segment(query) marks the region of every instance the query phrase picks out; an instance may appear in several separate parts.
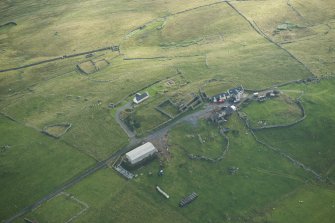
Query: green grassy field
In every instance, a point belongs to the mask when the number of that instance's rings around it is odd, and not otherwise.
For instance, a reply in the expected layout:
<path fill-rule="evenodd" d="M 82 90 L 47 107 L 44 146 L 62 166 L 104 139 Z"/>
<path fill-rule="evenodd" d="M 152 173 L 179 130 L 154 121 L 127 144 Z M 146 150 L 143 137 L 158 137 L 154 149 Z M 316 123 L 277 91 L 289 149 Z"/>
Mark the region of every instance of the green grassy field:
<path fill-rule="evenodd" d="M 86 207 L 82 204 L 75 200 L 71 197 L 73 195 L 65 194 L 61 194 L 49 201 L 44 205 L 33 210 L 31 214 L 29 214 L 26 218 L 31 220 L 35 219 L 39 219 L 39 221 L 48 222 L 65 222 L 67 221 L 76 215 L 78 215 L 78 217 L 81 211 L 85 210 Z M 57 214 L 62 212 L 62 215 Z M 57 211 L 54 210 L 56 209 Z"/>
<path fill-rule="evenodd" d="M 251 89 L 259 89 L 294 80 L 307 78 L 313 75 L 320 77 L 329 76 L 329 80 L 311 84 L 294 84 L 279 88 L 282 93 L 281 97 L 261 103 L 254 102 L 240 110 L 248 115 L 253 127 L 259 127 L 264 124 L 285 124 L 301 118 L 301 110 L 292 102 L 300 95 L 308 117 L 298 125 L 288 128 L 255 132 L 259 139 L 273 146 L 321 174 L 326 182 L 318 182 L 313 175 L 294 165 L 283 156 L 257 143 L 238 116 L 234 114 L 226 125 L 238 134 L 228 133 L 230 148 L 222 161 L 214 163 L 188 159 L 190 153 L 214 158 L 220 155 L 226 143 L 217 126 L 213 126 L 204 119 L 196 123 L 181 123 L 168 131 L 169 158 L 159 157 L 164 162 L 165 176 L 158 177 L 159 164 L 158 159 L 135 171 L 138 177 L 131 181 L 126 181 L 109 168 L 98 171 L 66 191 L 90 207 L 73 222 L 312 222 L 333 222 L 334 216 L 333 208 L 335 173 L 333 139 L 334 131 L 334 45 L 335 3 L 331 0 L 287 0 L 241 1 L 193 0 L 189 1 L 165 0 L 124 1 L 120 0 L 46 1 L 27 0 L 23 1 L 0 1 L 0 70 L 21 66 L 39 61 L 115 45 L 120 46 L 120 52 L 104 51 L 60 60 L 14 71 L 0 72 L 0 173 L 1 179 L 0 200 L 0 221 L 7 219 L 26 206 L 32 204 L 87 168 L 105 159 L 131 141 L 115 119 L 117 108 L 109 108 L 110 104 L 126 105 L 137 91 L 149 91 L 150 98 L 135 108 L 135 117 L 140 124 L 136 136 L 143 136 L 170 118 L 154 109 L 167 98 L 178 104 L 188 102 L 201 88 L 210 96 L 239 85 Z M 84 207 L 63 193 L 24 216 L 46 222 L 63 222 L 79 213 Z M 39 133 L 47 127 L 62 123 L 71 123 L 71 128 L 58 139 Z M 187 208 L 178 208 L 179 199 L 193 191 L 199 193 L 199 198 Z M 155 191 L 155 185 L 161 186 L 171 197 L 168 201 Z M 179 114 L 175 107 L 169 105 L 161 107 L 173 116 Z M 228 170 L 232 166 L 240 168 L 236 175 L 229 175 Z M 87 71 L 87 75 L 78 70 L 77 65 Z M 14 122 L 4 116 L 10 116 Z"/>
<path fill-rule="evenodd" d="M 94 160 L 85 155 L 78 152 L 69 146 L 59 141 L 46 136 L 26 126 L 21 125 L 1 116 L 0 119 L 0 133 L 1 137 L 0 142 L 1 147 L 0 160 L 1 187 L 0 192 L 0 215 L 2 219 L 8 218 L 24 207 L 30 204 L 44 195 L 51 192 L 66 181 L 73 177 L 83 170 L 94 164 Z M 4 148 L 7 144 L 10 148 Z"/>
<path fill-rule="evenodd" d="M 334 94 L 332 86 L 334 85 L 334 80 L 327 81 L 325 80 L 318 84 L 304 85 L 294 85 L 284 88 L 290 90 L 304 91 L 304 94 L 302 98 L 307 115 L 306 120 L 299 124 L 290 128 L 284 129 L 276 129 L 258 132 L 256 134 L 262 138 L 271 145 L 281 148 L 286 152 L 292 155 L 318 172 L 325 177 L 329 176 L 333 182 L 334 180 L 333 166 L 334 164 L 334 151 L 332 147 L 334 140 L 332 133 L 335 131 L 334 126 L 334 116 L 332 115 L 334 112 Z"/>
<path fill-rule="evenodd" d="M 274 1 L 261 1 L 253 2 L 247 1 L 232 3 L 239 9 L 246 14 L 249 19 L 257 24 L 270 38 L 279 43 L 286 49 L 287 49 L 300 60 L 305 63 L 314 74 L 318 76 L 327 75 L 334 75 L 335 66 L 331 58 L 333 58 L 335 53 L 333 49 L 335 33 L 334 30 L 335 2 L 324 0 L 312 0 L 307 3 L 301 0 L 276 0 Z M 288 22 L 293 24 L 299 28 L 283 30 L 278 33 L 274 33 L 279 25 Z"/>
<path fill-rule="evenodd" d="M 334 190 L 330 190 L 327 188 L 320 188 L 313 186 L 307 186 L 299 189 L 300 190 L 295 191 L 287 197 L 275 204 L 271 211 L 264 216 L 254 220 L 257 222 L 264 222 L 268 221 L 273 222 L 287 222 L 288 218 L 292 222 L 302 221 L 302 219 L 306 222 L 319 222 L 321 218 L 323 222 L 332 222 L 335 220 L 333 212 L 335 207 L 334 202 Z M 317 213 L 314 209 L 318 208 Z"/>
<path fill-rule="evenodd" d="M 151 191 L 145 191 L 140 189 L 132 183 L 126 181 L 110 169 L 104 169 L 88 178 L 75 188 L 71 189 L 70 193 L 80 200 L 87 203 L 89 207 L 85 213 L 78 217 L 77 221 L 82 222 L 90 222 L 94 221 L 105 222 L 112 222 L 116 221 L 123 222 L 133 222 L 144 221 L 148 222 L 152 221 L 159 222 L 166 222 L 167 219 L 179 222 L 189 222 L 182 214 L 178 213 L 176 207 L 175 209 L 166 204 L 164 200 L 159 197 L 152 197 L 156 192 L 153 186 Z M 44 219 L 48 219 L 48 204 L 40 208 L 39 216 Z M 56 205 L 55 201 L 54 204 L 51 208 L 54 210 L 62 210 L 63 204 Z M 165 211 L 161 211 L 163 207 Z M 146 211 L 146 215 L 142 213 Z M 76 214 L 76 211 L 71 214 Z"/>
<path fill-rule="evenodd" d="M 278 97 L 266 100 L 265 102 L 260 102 L 254 101 L 243 110 L 247 115 L 250 121 L 251 127 L 262 127 L 270 125 L 275 125 L 288 124 L 292 123 L 297 120 L 299 120 L 302 116 L 302 111 L 294 101 L 295 100 L 283 94 Z"/>

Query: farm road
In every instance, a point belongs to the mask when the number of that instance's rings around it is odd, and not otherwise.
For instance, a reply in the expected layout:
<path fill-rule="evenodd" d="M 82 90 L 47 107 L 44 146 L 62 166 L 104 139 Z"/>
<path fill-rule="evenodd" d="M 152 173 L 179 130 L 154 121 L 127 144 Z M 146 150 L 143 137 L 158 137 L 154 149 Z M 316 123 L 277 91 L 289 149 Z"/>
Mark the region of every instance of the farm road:
<path fill-rule="evenodd" d="M 193 125 L 197 125 L 198 120 L 202 118 L 208 117 L 208 116 L 214 109 L 218 109 L 229 105 L 229 103 L 225 102 L 226 103 L 218 104 L 205 104 L 204 108 L 200 110 L 182 117 L 176 120 L 172 120 L 168 125 L 151 133 L 151 134 L 144 138 L 144 141 L 151 141 L 159 139 L 165 135 L 169 130 L 178 124 L 185 122 L 190 123 Z"/>
<path fill-rule="evenodd" d="M 20 211 L 10 218 L 4 221 L 5 223 L 9 223 L 24 215 L 34 209 L 51 199 L 60 193 L 70 188 L 84 179 L 89 176 L 93 174 L 99 170 L 105 168 L 113 161 L 130 150 L 143 141 L 148 141 L 161 138 L 173 127 L 178 124 L 182 122 L 189 122 L 195 124 L 199 118 L 205 117 L 210 111 L 218 107 L 218 105 L 206 105 L 204 109 L 195 112 L 187 115 L 177 120 L 171 122 L 167 126 L 156 131 L 144 138 L 136 138 L 134 133 L 130 131 L 120 118 L 119 115 L 122 110 L 130 107 L 130 104 L 126 104 L 118 109 L 115 119 L 120 125 L 124 130 L 130 138 L 130 143 L 126 146 L 118 150 L 105 160 L 100 162 L 96 163 L 96 165 L 86 170 L 70 180 L 52 192 L 46 195 L 34 203 L 24 208 Z M 222 103 L 219 107 L 224 106 Z"/>
<path fill-rule="evenodd" d="M 132 109 L 132 107 L 131 103 L 128 103 L 124 105 L 117 109 L 116 113 L 115 118 L 116 121 L 128 136 L 131 139 L 129 140 L 133 140 L 135 137 L 135 133 L 130 130 L 126 124 L 122 121 L 120 116 L 121 112 L 127 109 Z"/>

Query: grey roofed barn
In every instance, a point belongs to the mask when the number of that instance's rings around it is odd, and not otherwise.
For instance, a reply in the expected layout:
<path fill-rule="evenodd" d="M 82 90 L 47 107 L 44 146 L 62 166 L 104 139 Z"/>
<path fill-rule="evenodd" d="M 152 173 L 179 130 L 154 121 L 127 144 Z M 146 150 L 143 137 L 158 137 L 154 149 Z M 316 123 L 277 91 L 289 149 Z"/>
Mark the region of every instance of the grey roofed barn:
<path fill-rule="evenodd" d="M 126 157 L 129 162 L 133 165 L 153 155 L 158 151 L 154 146 L 152 143 L 148 142 L 134 149 L 127 153 L 126 152 Z"/>

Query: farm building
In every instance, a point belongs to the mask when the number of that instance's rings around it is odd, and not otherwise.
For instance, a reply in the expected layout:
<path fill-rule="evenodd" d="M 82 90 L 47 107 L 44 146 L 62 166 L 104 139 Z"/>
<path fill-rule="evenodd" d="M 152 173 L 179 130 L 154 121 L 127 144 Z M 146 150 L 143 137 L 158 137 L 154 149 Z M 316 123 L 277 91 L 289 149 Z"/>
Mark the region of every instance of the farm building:
<path fill-rule="evenodd" d="M 226 99 L 230 99 L 228 98 L 230 97 L 228 93 L 223 93 L 215 96 L 213 96 L 212 101 L 215 103 L 223 103 Z"/>
<path fill-rule="evenodd" d="M 235 103 L 239 102 L 242 95 L 243 95 L 244 91 L 243 87 L 241 86 L 239 87 L 238 87 L 230 89 L 226 92 L 216 95 L 211 98 L 211 101 L 215 103 L 221 103 L 225 102 L 225 100 L 232 98 L 233 98 Z"/>
<path fill-rule="evenodd" d="M 149 98 L 149 96 L 148 92 L 144 92 L 146 93 L 136 93 L 134 98 L 133 101 L 134 103 L 138 104 Z"/>
<path fill-rule="evenodd" d="M 233 88 L 228 90 L 228 92 L 230 96 L 235 98 L 234 103 L 236 103 L 240 102 L 240 100 L 244 92 L 244 88 L 241 86 L 239 87 Z"/>
<path fill-rule="evenodd" d="M 153 155 L 158 151 L 154 146 L 152 143 L 148 142 L 134 149 L 127 153 L 126 152 L 126 157 L 130 164 L 134 165 L 147 158 L 152 156 Z"/>
<path fill-rule="evenodd" d="M 215 123 L 219 124 L 223 122 L 226 122 L 230 115 L 234 113 L 233 112 L 237 110 L 236 106 L 232 105 L 230 106 L 226 106 L 222 108 L 221 109 L 221 110 L 213 112 L 211 116 L 210 115 L 209 120 Z"/>
<path fill-rule="evenodd" d="M 244 93 L 244 90 L 242 86 L 234 88 L 228 90 L 228 92 L 231 96 L 232 95 L 239 97 Z"/>

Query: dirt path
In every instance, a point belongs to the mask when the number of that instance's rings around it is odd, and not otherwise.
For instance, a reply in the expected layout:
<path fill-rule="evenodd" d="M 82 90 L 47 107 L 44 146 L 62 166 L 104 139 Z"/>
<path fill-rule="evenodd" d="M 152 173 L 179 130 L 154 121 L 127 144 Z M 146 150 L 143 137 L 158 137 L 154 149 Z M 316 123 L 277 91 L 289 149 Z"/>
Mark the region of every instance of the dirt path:
<path fill-rule="evenodd" d="M 126 109 L 132 109 L 131 102 L 128 103 L 118 108 L 116 112 L 115 119 L 116 121 L 128 136 L 130 140 L 133 140 L 135 137 L 135 133 L 129 129 L 127 125 L 123 122 L 120 116 L 121 112 L 125 110 Z"/>

